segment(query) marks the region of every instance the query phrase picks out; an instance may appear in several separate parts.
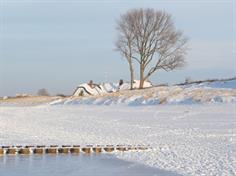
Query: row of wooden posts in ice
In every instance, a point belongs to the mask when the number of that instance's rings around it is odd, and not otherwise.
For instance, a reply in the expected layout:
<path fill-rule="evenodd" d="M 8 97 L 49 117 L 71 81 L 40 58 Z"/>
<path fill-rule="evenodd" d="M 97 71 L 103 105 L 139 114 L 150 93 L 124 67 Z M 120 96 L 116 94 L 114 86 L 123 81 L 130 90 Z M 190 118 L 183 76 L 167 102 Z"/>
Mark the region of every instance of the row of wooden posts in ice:
<path fill-rule="evenodd" d="M 37 146 L 31 145 L 24 146 L 18 145 L 14 146 L 0 146 L 0 155 L 9 154 L 9 155 L 22 154 L 32 154 L 30 153 L 37 154 L 55 154 L 59 153 L 66 154 L 72 153 L 70 154 L 78 154 L 81 152 L 88 154 L 93 153 L 91 152 L 97 153 L 106 152 L 121 151 L 123 152 L 131 150 L 145 150 L 149 148 L 149 146 L 139 145 L 135 146 L 129 145 L 125 146 L 121 145 L 115 145 L 117 146 L 111 145 L 107 145 L 103 146 L 99 145 L 95 146 L 91 145 L 82 146 L 78 145 L 60 145 L 62 146 L 56 145 L 48 145 L 50 146 L 42 145 L 35 145 Z"/>

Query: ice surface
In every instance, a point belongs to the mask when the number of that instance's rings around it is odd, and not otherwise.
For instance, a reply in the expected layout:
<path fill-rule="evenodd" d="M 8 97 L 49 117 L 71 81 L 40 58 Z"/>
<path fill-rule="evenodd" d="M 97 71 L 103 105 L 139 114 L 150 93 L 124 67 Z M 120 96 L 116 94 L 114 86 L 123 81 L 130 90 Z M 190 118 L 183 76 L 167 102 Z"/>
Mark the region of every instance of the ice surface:
<path fill-rule="evenodd" d="M 122 176 L 126 175 L 129 176 L 133 175 L 144 176 L 178 176 L 178 174 L 162 170 L 156 168 L 152 168 L 131 162 L 119 160 L 115 158 L 110 155 L 103 155 L 105 154 L 97 155 L 87 155 L 81 154 L 79 155 L 47 155 L 39 156 L 35 155 L 25 156 L 5 156 L 0 158 L 0 175 L 3 176 Z"/>

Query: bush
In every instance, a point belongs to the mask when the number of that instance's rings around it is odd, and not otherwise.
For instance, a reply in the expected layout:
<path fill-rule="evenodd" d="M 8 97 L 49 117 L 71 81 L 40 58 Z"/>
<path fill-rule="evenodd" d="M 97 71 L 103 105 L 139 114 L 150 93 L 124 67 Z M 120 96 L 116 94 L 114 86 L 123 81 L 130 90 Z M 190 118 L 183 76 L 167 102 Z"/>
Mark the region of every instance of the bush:
<path fill-rule="evenodd" d="M 43 89 L 39 89 L 37 95 L 40 96 L 49 96 L 49 95 L 48 91 L 44 88 Z"/>

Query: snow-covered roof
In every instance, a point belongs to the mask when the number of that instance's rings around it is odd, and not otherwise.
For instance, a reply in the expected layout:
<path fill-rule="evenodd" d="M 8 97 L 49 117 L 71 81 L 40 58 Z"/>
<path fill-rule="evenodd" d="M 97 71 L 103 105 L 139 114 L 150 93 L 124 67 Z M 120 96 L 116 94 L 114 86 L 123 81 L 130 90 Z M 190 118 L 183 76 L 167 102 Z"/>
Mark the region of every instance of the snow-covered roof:
<path fill-rule="evenodd" d="M 95 95 L 99 95 L 114 92 L 116 92 L 120 90 L 126 90 L 130 89 L 130 84 L 129 82 L 125 82 L 127 83 L 123 83 L 120 87 L 118 83 L 105 83 L 98 85 L 97 84 L 93 84 L 93 86 L 91 86 L 87 83 L 86 83 L 79 85 L 73 94 L 75 96 L 82 96 Z M 133 88 L 139 88 L 140 81 L 138 80 L 134 80 Z M 144 83 L 144 88 L 151 87 L 152 85 L 150 82 L 146 81 Z"/>

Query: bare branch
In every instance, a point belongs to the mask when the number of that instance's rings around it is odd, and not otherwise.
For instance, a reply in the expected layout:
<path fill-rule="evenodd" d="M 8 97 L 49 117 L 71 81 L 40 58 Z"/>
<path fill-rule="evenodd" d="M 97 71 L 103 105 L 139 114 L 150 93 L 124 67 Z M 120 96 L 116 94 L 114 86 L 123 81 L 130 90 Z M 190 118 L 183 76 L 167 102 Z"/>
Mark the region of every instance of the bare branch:
<path fill-rule="evenodd" d="M 118 40 L 120 44 L 116 46 L 120 52 L 123 53 L 127 60 L 134 60 L 138 62 L 140 66 L 140 88 L 144 87 L 143 86 L 143 82 L 151 76 L 155 72 L 160 69 L 167 71 L 182 67 L 184 65 L 185 61 L 187 39 L 183 35 L 183 33 L 175 29 L 171 16 L 171 15 L 163 11 L 156 11 L 153 9 L 133 9 L 122 15 L 120 20 L 118 24 L 121 37 Z"/>

